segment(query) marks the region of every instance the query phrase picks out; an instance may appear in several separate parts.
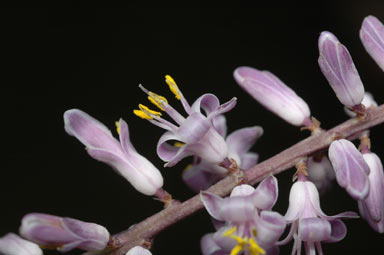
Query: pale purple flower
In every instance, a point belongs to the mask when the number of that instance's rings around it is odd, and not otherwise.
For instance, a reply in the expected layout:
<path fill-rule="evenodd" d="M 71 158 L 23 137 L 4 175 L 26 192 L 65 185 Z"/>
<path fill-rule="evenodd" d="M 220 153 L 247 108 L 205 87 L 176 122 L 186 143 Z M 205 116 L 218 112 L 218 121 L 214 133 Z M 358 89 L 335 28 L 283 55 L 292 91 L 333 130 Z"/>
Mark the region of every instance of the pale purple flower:
<path fill-rule="evenodd" d="M 321 242 L 337 242 L 343 239 L 346 234 L 346 227 L 340 218 L 354 218 L 358 217 L 356 213 L 352 212 L 346 212 L 332 216 L 328 216 L 324 214 L 320 207 L 319 194 L 314 184 L 306 179 L 303 175 L 299 174 L 299 180 L 292 185 L 289 198 L 289 206 L 284 218 L 291 226 L 288 236 L 277 244 L 282 245 L 294 239 L 292 254 L 301 254 L 302 241 L 304 245 L 307 254 L 316 254 L 315 250 L 317 250 L 319 254 L 322 254 L 321 246 Z"/>
<path fill-rule="evenodd" d="M 165 166 L 172 167 L 186 156 L 197 156 L 213 164 L 218 164 L 228 157 L 228 148 L 226 142 L 213 126 L 212 122 L 215 117 L 232 109 L 236 103 L 236 98 L 233 98 L 229 101 L 220 105 L 218 98 L 212 94 L 205 94 L 200 97 L 190 106 L 171 77 L 167 75 L 166 80 L 171 90 L 181 102 L 188 117 L 183 116 L 172 107 L 165 98 L 145 89 L 140 85 L 141 89 L 148 94 L 148 99 L 153 103 L 161 110 L 165 111 L 174 121 L 176 125 L 162 118 L 161 117 L 161 112 L 152 111 L 147 107 L 143 105 L 139 105 L 140 110 L 134 110 L 135 114 L 140 117 L 146 119 L 153 124 L 167 130 L 159 139 L 157 147 L 157 154 L 162 160 L 166 162 Z M 174 146 L 174 141 L 181 142 L 184 146 Z"/>
<path fill-rule="evenodd" d="M 318 63 L 323 74 L 325 76 L 340 102 L 350 109 L 358 107 L 362 102 L 364 95 L 364 87 L 357 70 L 349 53 L 346 47 L 342 44 L 339 41 L 332 33 L 326 31 L 321 33 L 318 43 L 319 53 Z"/>
<path fill-rule="evenodd" d="M 52 215 L 39 213 L 31 213 L 24 216 L 22 220 L 22 224 L 19 230 L 21 236 L 38 244 L 50 247 L 57 247 L 58 250 L 62 252 L 66 252 L 76 248 L 91 251 L 99 251 L 104 249 L 107 245 L 110 239 L 110 235 L 107 229 L 100 225 L 93 223 L 89 223 L 66 217 L 60 217 Z"/>
<path fill-rule="evenodd" d="M 271 73 L 267 71 L 261 71 L 254 68 L 243 66 L 245 67 L 238 67 L 234 72 L 234 77 L 237 83 L 256 100 L 266 108 L 274 113 L 292 125 L 298 126 L 307 125 L 310 120 L 310 111 L 308 106 L 294 91 L 284 84 L 281 80 Z"/>
<path fill-rule="evenodd" d="M 368 176 L 370 187 L 369 193 L 366 199 L 358 201 L 360 212 L 363 218 L 366 219 L 370 226 L 376 231 L 380 233 L 384 233 L 384 178 L 383 167 L 381 162 L 379 158 L 376 154 L 370 152 L 363 154 L 363 158 L 370 168 L 370 172 Z"/>
<path fill-rule="evenodd" d="M 367 16 L 364 20 L 360 32 L 360 38 L 366 50 L 369 54 L 375 61 L 384 72 L 384 26 L 376 17 L 372 16 Z"/>
<path fill-rule="evenodd" d="M 132 248 L 125 254 L 128 255 L 152 255 L 152 254 L 149 250 L 144 248 L 140 246 L 136 246 Z"/>
<path fill-rule="evenodd" d="M 230 251 L 234 249 L 247 249 L 239 247 L 242 245 L 238 240 L 249 244 L 249 249 L 257 249 L 261 247 L 264 250 L 274 250 L 275 244 L 285 229 L 285 222 L 282 216 L 276 212 L 270 211 L 276 201 L 278 192 L 277 181 L 275 177 L 269 176 L 259 184 L 256 189 L 248 185 L 242 185 L 235 188 L 229 197 L 223 198 L 209 192 L 201 192 L 201 198 L 206 209 L 211 216 L 216 220 L 225 222 L 225 225 L 218 229 L 217 232 L 209 236 L 202 240 L 202 249 L 205 250 L 205 254 L 222 254 L 217 252 Z M 216 244 L 215 248 L 209 249 L 205 246 L 207 241 Z M 259 254 L 254 252 L 250 254 Z"/>
<path fill-rule="evenodd" d="M 0 238 L 0 254 L 5 255 L 43 255 L 43 252 L 37 244 L 31 242 L 24 239 L 13 233 L 9 233 L 4 236 Z"/>
<path fill-rule="evenodd" d="M 237 130 L 228 135 L 225 140 L 228 146 L 228 158 L 235 160 L 241 170 L 247 170 L 256 164 L 258 160 L 258 153 L 249 152 L 249 150 L 263 133 L 263 129 L 259 126 L 255 126 L 251 127 L 248 127 Z M 197 192 L 201 190 L 204 190 L 214 183 L 222 178 L 227 174 L 227 170 L 223 167 L 208 162 L 196 156 L 193 163 L 185 169 L 182 176 L 185 183 L 193 190 Z M 216 118 L 219 121 L 214 121 L 214 126 L 221 136 L 226 137 L 225 131 L 226 129 L 225 117 L 221 115 Z"/>
<path fill-rule="evenodd" d="M 64 115 L 65 129 L 68 134 L 76 137 L 82 143 L 86 146 L 87 151 L 90 156 L 111 166 L 120 174 L 131 183 L 136 190 L 146 195 L 153 195 L 163 186 L 163 177 L 157 168 L 149 161 L 135 150 L 130 140 L 127 122 L 121 119 L 118 123 L 119 140 L 115 139 L 108 128 L 98 121 L 83 111 L 76 109 L 65 111 Z"/>
<path fill-rule="evenodd" d="M 327 157 L 322 155 L 321 157 L 310 157 L 307 162 L 308 179 L 315 184 L 315 185 L 320 192 L 321 193 L 326 191 L 330 186 L 332 182 L 335 178 L 335 174 L 331 164 L 328 158 Z"/>
<path fill-rule="evenodd" d="M 361 200 L 365 199 L 368 195 L 369 189 L 369 184 L 368 175 L 370 171 L 368 166 L 364 160 L 362 155 L 356 148 L 353 143 L 345 139 L 341 139 L 332 142 L 329 148 L 329 158 L 331 162 L 336 175 L 336 179 L 339 185 L 345 189 L 353 198 L 357 200 Z"/>
<path fill-rule="evenodd" d="M 375 100 L 374 99 L 372 94 L 368 92 L 365 92 L 364 95 L 364 97 L 361 103 L 366 109 L 373 108 L 377 107 L 378 106 Z M 350 111 L 346 106 L 344 109 L 346 114 L 351 117 L 355 117 L 356 115 L 357 114 L 352 111 Z"/>

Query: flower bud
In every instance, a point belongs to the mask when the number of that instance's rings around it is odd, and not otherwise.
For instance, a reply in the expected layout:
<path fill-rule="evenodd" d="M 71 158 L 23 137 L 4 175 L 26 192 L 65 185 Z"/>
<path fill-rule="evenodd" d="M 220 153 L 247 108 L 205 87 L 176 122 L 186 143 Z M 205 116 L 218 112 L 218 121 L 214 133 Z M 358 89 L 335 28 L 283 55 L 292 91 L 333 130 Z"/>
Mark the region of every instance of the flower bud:
<path fill-rule="evenodd" d="M 366 50 L 369 54 L 375 61 L 384 72 L 384 26 L 376 17 L 372 16 L 367 16 L 364 20 L 360 32 L 360 38 Z"/>
<path fill-rule="evenodd" d="M 152 253 L 148 250 L 140 246 L 136 246 L 132 248 L 125 254 L 128 255 L 151 255 Z"/>
<path fill-rule="evenodd" d="M 310 116 L 310 111 L 308 105 L 291 89 L 284 84 L 281 80 L 271 73 L 267 71 L 262 71 L 249 67 L 239 67 L 234 72 L 234 77 L 238 84 L 255 99 L 266 108 L 292 125 L 299 126 L 303 125 L 305 121 L 308 121 Z"/>
<path fill-rule="evenodd" d="M 335 176 L 332 166 L 330 162 L 326 156 L 322 156 L 321 159 L 310 157 L 307 164 L 308 168 L 307 170 L 308 172 L 308 179 L 315 184 L 316 187 L 321 193 L 327 190 L 330 185 L 331 181 L 334 180 Z"/>
<path fill-rule="evenodd" d="M 9 233 L 4 236 L 0 238 L 0 254 L 5 255 L 43 255 L 42 251 L 38 245 L 29 241 L 23 239 L 17 235 L 12 233 Z"/>
<path fill-rule="evenodd" d="M 323 75 L 325 76 L 340 102 L 349 108 L 360 105 L 364 96 L 364 87 L 350 54 L 345 46 L 339 42 L 339 41 L 331 32 L 322 32 L 318 40 L 319 54 L 318 62 Z"/>
<path fill-rule="evenodd" d="M 368 175 L 370 171 L 368 166 L 364 160 L 362 155 L 356 148 L 353 143 L 349 141 L 344 139 L 340 139 L 332 142 L 329 148 L 329 158 L 331 162 L 334 169 L 336 175 L 336 179 L 339 185 L 345 189 L 353 198 L 357 200 L 361 200 L 365 199 L 368 195 L 369 190 L 369 186 Z"/>
<path fill-rule="evenodd" d="M 368 195 L 366 199 L 359 201 L 359 208 L 362 215 L 368 222 L 372 228 L 376 231 L 380 233 L 384 233 L 384 178 L 383 167 L 381 162 L 377 155 L 373 153 L 364 153 L 363 157 L 365 161 L 368 165 L 370 169 L 370 173 L 368 177 L 370 185 L 370 190 Z"/>
<path fill-rule="evenodd" d="M 64 217 L 60 217 L 46 214 L 36 213 L 31 213 L 24 216 L 22 220 L 22 224 L 19 230 L 20 234 L 25 238 L 41 245 L 51 247 L 55 247 L 62 252 L 66 252 L 76 248 L 91 251 L 99 251 L 104 249 L 107 245 L 110 239 L 110 235 L 106 228 L 96 224 L 83 222 L 75 219 Z"/>
<path fill-rule="evenodd" d="M 365 109 L 373 108 L 377 107 L 377 104 L 375 100 L 374 99 L 372 94 L 368 92 L 365 92 L 364 97 L 361 103 L 363 106 L 364 104 Z M 344 109 L 346 114 L 351 117 L 355 117 L 356 115 L 357 114 L 345 107 Z"/>

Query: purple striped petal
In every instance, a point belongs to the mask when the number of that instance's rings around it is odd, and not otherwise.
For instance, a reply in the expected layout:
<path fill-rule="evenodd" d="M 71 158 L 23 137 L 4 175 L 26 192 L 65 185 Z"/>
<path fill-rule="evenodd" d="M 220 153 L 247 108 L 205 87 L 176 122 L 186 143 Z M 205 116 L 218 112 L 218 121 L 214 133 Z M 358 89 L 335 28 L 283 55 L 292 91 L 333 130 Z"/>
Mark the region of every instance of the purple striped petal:
<path fill-rule="evenodd" d="M 304 218 L 299 220 L 298 233 L 300 241 L 301 240 L 307 242 L 318 242 L 322 241 L 329 240 L 331 236 L 331 229 L 332 231 L 331 225 L 326 219 L 316 218 Z"/>
<path fill-rule="evenodd" d="M 255 127 L 248 127 L 237 130 L 228 135 L 226 139 L 227 145 L 228 143 L 229 153 L 230 158 L 231 156 L 232 155 L 236 155 L 240 156 L 246 153 L 254 144 L 263 133 L 263 131 L 262 127 L 258 126 L 253 126 Z M 240 164 L 242 163 L 238 162 L 240 166 Z"/>
<path fill-rule="evenodd" d="M 286 223 L 283 217 L 279 213 L 270 211 L 261 211 L 260 218 L 256 220 L 257 242 L 258 240 L 259 245 L 265 249 L 272 247 L 276 243 L 283 233 L 286 226 Z"/>
<path fill-rule="evenodd" d="M 257 164 L 259 159 L 259 155 L 257 153 L 250 152 L 243 154 L 240 158 L 240 168 L 244 170 L 248 170 L 249 169 Z"/>
<path fill-rule="evenodd" d="M 238 84 L 263 106 L 277 115 L 292 125 L 301 126 L 305 120 L 309 118 L 310 112 L 308 105 L 291 89 L 284 84 L 281 80 L 271 73 L 267 71 L 260 71 L 256 69 L 248 67 L 239 67 L 234 72 L 234 77 Z"/>
<path fill-rule="evenodd" d="M 221 246 L 220 248 L 213 239 L 214 233 L 210 233 L 205 235 L 201 238 L 200 243 L 201 251 L 203 255 L 209 255 L 213 254 L 218 251 L 221 250 Z"/>
<path fill-rule="evenodd" d="M 213 126 L 218 133 L 223 137 L 226 137 L 227 132 L 227 128 L 226 119 L 224 115 L 219 115 L 212 119 L 212 122 Z"/>
<path fill-rule="evenodd" d="M 41 245 L 52 246 L 57 246 L 60 251 L 66 252 L 74 248 L 81 248 L 79 249 L 94 251 L 103 250 L 106 246 L 110 238 L 109 232 L 102 226 L 92 223 L 88 223 L 69 218 L 63 218 L 51 215 L 38 213 L 32 213 L 24 216 L 22 220 L 22 224 L 19 231 L 22 236 Z"/>
<path fill-rule="evenodd" d="M 273 176 L 269 176 L 263 180 L 257 187 L 252 195 L 253 203 L 258 209 L 265 210 L 270 210 L 274 205 L 277 199 L 278 195 L 278 184 L 277 179 Z"/>
<path fill-rule="evenodd" d="M 223 203 L 223 198 L 210 192 L 204 192 L 204 191 L 200 193 L 200 198 L 209 214 L 215 219 L 221 221 L 225 221 L 225 220 L 221 212 L 222 211 Z"/>
<path fill-rule="evenodd" d="M 182 176 L 183 180 L 189 188 L 196 192 L 200 192 L 201 190 L 205 190 L 215 183 L 223 177 L 224 177 L 227 171 L 225 168 L 220 167 L 216 165 L 209 164 L 204 161 L 203 160 L 200 164 L 192 165 L 183 171 Z M 222 174 L 217 173 L 217 168 L 222 169 Z"/>
<path fill-rule="evenodd" d="M 220 105 L 219 99 L 214 95 L 209 93 L 201 96 L 192 104 L 191 108 L 193 112 L 197 112 L 200 113 L 201 111 L 202 108 L 207 116 L 216 110 Z"/>
<path fill-rule="evenodd" d="M 0 254 L 5 255 L 43 255 L 43 252 L 37 244 L 31 242 L 24 239 L 13 233 L 9 233 L 4 236 L 0 238 Z"/>
<path fill-rule="evenodd" d="M 324 241 L 328 242 L 338 242 L 342 240 L 346 236 L 347 230 L 346 226 L 345 225 L 341 220 L 337 219 L 336 220 L 332 220 L 330 221 L 331 227 L 331 234 L 329 239 Z"/>
<path fill-rule="evenodd" d="M 344 139 L 340 139 L 342 140 L 333 141 L 329 148 L 329 158 L 335 171 L 337 181 L 341 187 L 345 188 L 348 193 L 356 200 L 361 200 L 365 199 L 368 195 L 369 190 L 369 186 L 368 175 L 370 171 L 368 166 L 365 162 L 362 155 L 350 141 Z"/>
<path fill-rule="evenodd" d="M 340 43 L 336 37 L 331 32 L 322 32 L 319 38 L 318 46 L 319 48 L 319 55 L 318 62 L 323 75 L 325 76 L 340 102 L 349 108 L 359 105 L 362 101 L 364 96 L 364 88 L 359 75 L 351 57 L 346 47 Z"/>
<path fill-rule="evenodd" d="M 376 17 L 372 16 L 367 16 L 364 20 L 360 32 L 360 38 L 366 50 L 369 54 L 375 61 L 384 72 L 384 26 Z"/>

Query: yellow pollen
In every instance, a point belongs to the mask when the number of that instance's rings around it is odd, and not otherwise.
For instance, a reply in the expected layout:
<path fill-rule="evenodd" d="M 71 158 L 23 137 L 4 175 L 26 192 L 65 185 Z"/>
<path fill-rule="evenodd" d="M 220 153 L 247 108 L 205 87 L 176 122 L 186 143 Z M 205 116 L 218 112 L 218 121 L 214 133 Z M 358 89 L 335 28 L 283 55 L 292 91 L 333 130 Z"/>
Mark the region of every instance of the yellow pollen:
<path fill-rule="evenodd" d="M 148 100 L 160 109 L 160 110 L 165 111 L 164 106 L 168 104 L 168 102 L 166 98 L 155 93 L 151 92 L 149 92 Z"/>
<path fill-rule="evenodd" d="M 140 104 L 139 105 L 140 110 L 144 112 L 148 115 L 160 116 L 162 115 L 161 112 L 159 112 L 149 109 L 147 106 Z"/>
<path fill-rule="evenodd" d="M 120 133 L 120 129 L 119 122 L 117 121 L 115 121 L 116 130 L 119 135 Z"/>
<path fill-rule="evenodd" d="M 140 110 L 135 109 L 134 111 L 133 109 L 133 113 L 137 116 L 143 119 L 149 119 L 147 120 L 152 119 L 153 119 L 153 117 Z"/>
<path fill-rule="evenodd" d="M 173 78 L 169 75 L 166 75 L 165 78 L 167 80 L 165 80 L 169 87 L 171 91 L 175 96 L 179 101 L 181 97 L 180 94 L 179 89 L 176 83 Z"/>
<path fill-rule="evenodd" d="M 224 232 L 223 237 L 229 237 L 237 241 L 237 243 L 231 251 L 230 255 L 236 255 L 240 254 L 243 250 L 248 250 L 250 255 L 254 255 L 265 254 L 265 250 L 258 245 L 256 241 L 252 238 L 243 238 L 234 234 L 236 230 L 236 226 Z M 256 230 L 252 229 L 252 233 L 256 236 Z"/>
<path fill-rule="evenodd" d="M 189 171 L 192 166 L 192 164 L 188 164 L 183 171 L 183 173 Z"/>
<path fill-rule="evenodd" d="M 173 146 L 180 148 L 186 144 L 182 142 L 175 142 Z"/>

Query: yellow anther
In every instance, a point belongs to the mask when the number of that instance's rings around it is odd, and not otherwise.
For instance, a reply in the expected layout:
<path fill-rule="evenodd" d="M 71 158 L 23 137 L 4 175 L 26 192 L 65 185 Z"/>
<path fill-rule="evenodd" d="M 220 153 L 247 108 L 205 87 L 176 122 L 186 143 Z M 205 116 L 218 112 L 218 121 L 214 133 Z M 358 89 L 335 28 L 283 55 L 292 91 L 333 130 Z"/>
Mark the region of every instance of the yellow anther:
<path fill-rule="evenodd" d="M 115 121 L 116 130 L 119 135 L 120 133 L 120 126 L 118 121 Z"/>
<path fill-rule="evenodd" d="M 180 148 L 184 146 L 186 144 L 182 142 L 175 142 L 173 146 L 176 147 Z"/>
<path fill-rule="evenodd" d="M 166 98 L 155 93 L 151 92 L 149 92 L 148 100 L 159 108 L 160 110 L 165 111 L 164 106 L 168 104 L 168 102 Z"/>
<path fill-rule="evenodd" d="M 184 169 L 182 172 L 184 173 L 185 172 L 189 171 L 192 166 L 192 164 L 188 164 Z"/>
<path fill-rule="evenodd" d="M 133 110 L 133 113 L 137 116 L 143 119 L 153 119 L 153 117 L 140 110 L 135 110 L 137 109 Z"/>
<path fill-rule="evenodd" d="M 230 255 L 236 255 L 240 254 L 243 250 L 248 250 L 250 255 L 254 255 L 265 254 L 265 250 L 258 245 L 256 241 L 252 238 L 246 238 L 248 237 L 243 238 L 234 234 L 236 230 L 236 226 L 224 232 L 223 237 L 229 237 L 237 241 L 237 242 L 236 246 L 232 249 Z M 256 236 L 256 230 L 252 229 L 252 233 Z"/>
<path fill-rule="evenodd" d="M 181 97 L 180 94 L 179 89 L 176 83 L 173 78 L 169 75 L 166 75 L 165 78 L 167 80 L 165 80 L 169 87 L 171 91 L 176 97 L 179 101 Z"/>
<path fill-rule="evenodd" d="M 148 115 L 160 116 L 162 115 L 161 112 L 159 112 L 149 109 L 147 106 L 140 104 L 139 105 L 140 110 L 144 112 Z"/>

